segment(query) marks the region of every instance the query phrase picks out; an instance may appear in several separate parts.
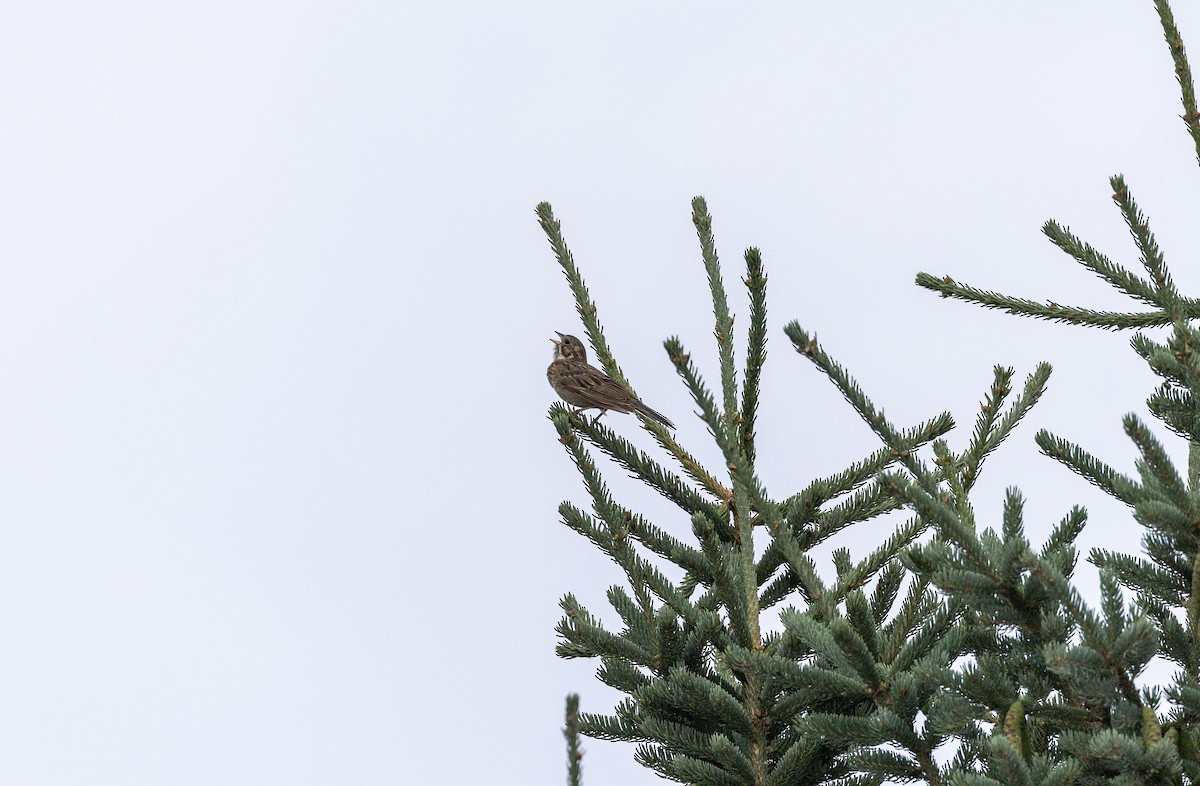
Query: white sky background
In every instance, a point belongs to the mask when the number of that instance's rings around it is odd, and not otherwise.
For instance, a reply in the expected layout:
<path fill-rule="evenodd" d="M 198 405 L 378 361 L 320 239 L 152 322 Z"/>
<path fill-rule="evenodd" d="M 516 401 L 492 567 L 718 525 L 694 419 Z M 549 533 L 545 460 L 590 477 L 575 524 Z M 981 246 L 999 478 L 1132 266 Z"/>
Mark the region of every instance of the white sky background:
<path fill-rule="evenodd" d="M 949 409 L 960 423 L 951 444 L 962 447 L 995 363 L 1015 365 L 1021 382 L 1040 359 L 1056 366 L 1047 397 L 983 473 L 980 518 L 995 522 L 1004 486 L 1021 486 L 1035 543 L 1077 501 L 1093 513 L 1081 543 L 1135 549 L 1140 532 L 1121 508 L 1036 451 L 1032 435 L 1045 426 L 1132 471 L 1119 417 L 1142 406 L 1155 381 L 1119 335 L 1026 321 L 940 299 L 911 284 L 918 270 L 1034 298 L 1120 309 L 1126 303 L 1039 235 L 1040 223 L 1053 216 L 1120 261 L 1137 263 L 1106 178 L 1124 171 L 1185 293 L 1200 292 L 1200 180 L 1157 16 L 1146 2 L 666 4 L 460 3 L 8 3 L 0 11 L 0 265 L 0 769 L 7 784 L 394 784 L 563 783 L 562 697 L 579 690 L 585 711 L 608 711 L 616 698 L 593 679 L 594 663 L 561 661 L 553 654 L 559 597 L 570 590 L 608 619 L 604 591 L 619 571 L 556 519 L 560 500 L 587 500 L 545 414 L 554 396 L 543 378 L 554 330 L 580 331 L 569 293 L 532 213 L 537 201 L 552 201 L 621 363 L 645 400 L 677 422 L 683 442 L 716 466 L 717 454 L 660 344 L 677 333 L 716 384 L 711 308 L 689 213 L 692 195 L 707 196 L 743 338 L 742 250 L 759 245 L 769 274 L 770 351 L 760 416 L 760 472 L 778 498 L 869 453 L 877 443 L 824 378 L 790 349 L 781 326 L 799 318 L 902 426 Z M 587 741 L 586 783 L 655 783 L 624 746 Z M 671 531 L 687 533 L 687 521 L 614 471 L 616 492 Z M 1177 0 L 1176 16 L 1191 51 L 1200 53 L 1200 8 Z M 834 539 L 861 557 L 891 525 L 880 522 Z M 612 414 L 605 421 L 650 448 L 635 419 Z"/>

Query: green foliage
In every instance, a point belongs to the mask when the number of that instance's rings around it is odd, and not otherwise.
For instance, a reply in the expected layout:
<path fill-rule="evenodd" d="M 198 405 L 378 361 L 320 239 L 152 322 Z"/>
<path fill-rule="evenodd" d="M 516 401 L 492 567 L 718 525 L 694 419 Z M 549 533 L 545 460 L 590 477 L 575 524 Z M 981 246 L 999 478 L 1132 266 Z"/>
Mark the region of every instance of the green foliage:
<path fill-rule="evenodd" d="M 566 700 L 565 723 L 563 734 L 567 744 L 567 754 L 568 786 L 582 786 L 582 770 L 581 763 L 583 755 L 580 744 L 579 721 L 579 696 L 575 694 L 569 694 Z"/>
<path fill-rule="evenodd" d="M 914 425 L 895 424 L 811 333 L 793 321 L 782 330 L 794 349 L 832 383 L 877 438 L 881 447 L 843 470 L 777 496 L 760 479 L 754 440 L 767 339 L 766 272 L 757 248 L 744 254 L 750 319 L 742 366 L 736 363 L 734 324 L 707 205 L 698 197 L 691 205 L 715 320 L 719 387 L 712 390 L 680 339 L 670 337 L 663 346 L 722 456 L 720 470 L 705 468 L 666 427 L 648 419 L 640 421 L 666 456 L 654 457 L 605 426 L 556 403 L 548 413 L 561 443 L 580 472 L 591 509 L 563 501 L 559 516 L 621 568 L 627 581 L 606 593 L 620 628 L 607 626 L 569 593 L 561 600 L 558 654 L 598 660 L 598 679 L 626 695 L 609 714 L 578 714 L 578 697 L 567 699 L 568 783 L 580 783 L 578 735 L 634 743 L 636 760 L 663 776 L 687 784 L 753 786 L 918 783 L 954 786 L 1200 783 L 1200 410 L 1200 300 L 1179 294 L 1146 218 L 1120 175 L 1111 179 L 1114 200 L 1132 236 L 1144 275 L 1122 266 L 1053 220 L 1042 228 L 1050 241 L 1145 310 L 1111 312 L 1015 298 L 922 273 L 916 283 L 943 295 L 1025 316 L 1112 329 L 1168 328 L 1162 340 L 1138 332 L 1130 345 L 1163 382 L 1146 403 L 1150 414 L 1189 444 L 1189 466 L 1181 471 L 1147 422 L 1130 413 L 1122 423 L 1139 454 L 1132 474 L 1123 474 L 1068 439 L 1043 431 L 1035 437 L 1041 450 L 1128 507 L 1144 532 L 1141 555 L 1094 549 L 1087 557 L 1099 570 L 1099 607 L 1086 604 L 1074 581 L 1086 511 L 1072 507 L 1039 547 L 1027 538 L 1023 494 L 1010 488 L 997 515 L 976 512 L 971 495 L 988 457 L 1008 438 L 1045 391 L 1051 369 L 1042 363 L 1015 389 L 1013 368 L 996 367 L 969 436 L 955 447 L 946 437 L 955 424 L 945 411 Z M 611 377 L 628 384 L 605 338 L 597 310 L 548 203 L 537 210 L 599 362 Z M 683 515 L 674 526 L 655 524 L 614 497 L 597 464 L 597 451 L 675 505 Z M 824 579 L 810 551 L 835 533 L 903 509 L 907 516 L 876 548 L 856 557 L 843 548 L 833 552 L 834 578 Z M 1185 52 L 1166 0 L 1155 1 L 1182 92 L 1185 124 L 1200 156 L 1200 121 Z M 1169 684 L 1147 685 L 1144 669 L 1157 656 L 1179 667 Z"/>

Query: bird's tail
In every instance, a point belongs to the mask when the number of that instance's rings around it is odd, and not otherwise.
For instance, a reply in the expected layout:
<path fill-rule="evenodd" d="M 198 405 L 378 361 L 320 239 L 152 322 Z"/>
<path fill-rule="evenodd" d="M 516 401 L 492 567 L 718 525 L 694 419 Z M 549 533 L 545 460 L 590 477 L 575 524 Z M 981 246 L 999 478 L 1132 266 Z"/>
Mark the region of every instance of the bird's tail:
<path fill-rule="evenodd" d="M 671 421 L 661 414 L 647 406 L 640 401 L 636 401 L 633 408 L 639 413 L 662 424 L 668 428 L 673 429 L 675 428 Z"/>

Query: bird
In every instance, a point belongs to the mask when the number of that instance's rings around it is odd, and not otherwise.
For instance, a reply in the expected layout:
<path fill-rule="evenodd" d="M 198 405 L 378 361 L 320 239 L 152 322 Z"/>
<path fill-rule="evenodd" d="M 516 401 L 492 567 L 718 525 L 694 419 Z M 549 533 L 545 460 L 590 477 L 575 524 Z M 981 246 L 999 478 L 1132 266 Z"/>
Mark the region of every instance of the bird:
<path fill-rule="evenodd" d="M 642 403 L 631 391 L 587 362 L 587 351 L 582 342 L 574 336 L 555 331 L 559 339 L 551 339 L 555 346 L 554 359 L 547 369 L 548 381 L 558 395 L 568 404 L 576 407 L 576 415 L 587 409 L 600 409 L 593 422 L 610 410 L 623 413 L 635 412 L 660 423 L 669 428 L 674 429 L 673 423 L 661 414 Z"/>

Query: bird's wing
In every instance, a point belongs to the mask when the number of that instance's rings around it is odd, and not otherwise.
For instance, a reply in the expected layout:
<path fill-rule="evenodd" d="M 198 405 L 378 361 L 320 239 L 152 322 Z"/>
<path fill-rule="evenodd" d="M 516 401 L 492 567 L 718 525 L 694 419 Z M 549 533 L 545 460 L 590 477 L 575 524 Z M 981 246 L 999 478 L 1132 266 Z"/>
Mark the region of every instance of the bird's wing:
<path fill-rule="evenodd" d="M 623 413 L 627 413 L 631 411 L 633 404 L 637 399 L 630 391 L 592 366 L 588 365 L 580 369 L 575 379 L 581 393 L 594 403 L 594 406 Z"/>

